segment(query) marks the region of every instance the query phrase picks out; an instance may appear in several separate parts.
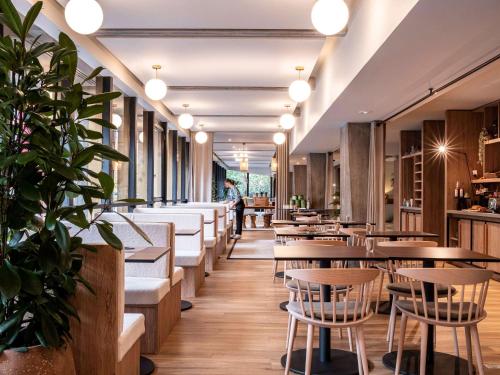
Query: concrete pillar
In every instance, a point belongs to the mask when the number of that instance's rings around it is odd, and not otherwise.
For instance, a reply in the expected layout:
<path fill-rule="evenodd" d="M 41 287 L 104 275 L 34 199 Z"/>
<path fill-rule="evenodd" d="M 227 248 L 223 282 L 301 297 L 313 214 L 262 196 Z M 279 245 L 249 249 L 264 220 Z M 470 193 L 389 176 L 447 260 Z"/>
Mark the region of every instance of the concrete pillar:
<path fill-rule="evenodd" d="M 307 198 L 310 202 L 311 208 L 318 209 L 325 209 L 326 180 L 326 162 L 327 154 L 323 153 L 312 153 L 307 155 Z"/>

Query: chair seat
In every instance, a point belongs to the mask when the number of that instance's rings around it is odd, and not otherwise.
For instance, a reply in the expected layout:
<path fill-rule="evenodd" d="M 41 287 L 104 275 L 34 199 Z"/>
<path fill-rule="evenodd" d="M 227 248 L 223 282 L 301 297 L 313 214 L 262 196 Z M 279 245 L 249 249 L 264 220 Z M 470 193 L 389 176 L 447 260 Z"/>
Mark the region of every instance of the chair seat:
<path fill-rule="evenodd" d="M 411 286 L 409 282 L 401 282 L 397 283 L 391 283 L 387 285 L 387 289 L 392 292 L 411 295 Z M 445 296 L 448 294 L 448 290 L 447 286 L 442 285 L 438 284 L 437 286 L 438 296 Z M 422 295 L 421 283 L 419 282 L 413 282 L 414 287 L 416 295 Z M 452 295 L 456 294 L 456 289 L 452 287 Z"/>
<path fill-rule="evenodd" d="M 216 246 L 217 241 L 216 237 L 205 237 L 204 242 L 206 247 L 208 248 L 212 248 Z"/>
<path fill-rule="evenodd" d="M 143 314 L 124 313 L 123 328 L 118 338 L 118 361 L 121 361 L 132 347 L 140 338 L 145 332 L 145 319 Z"/>
<path fill-rule="evenodd" d="M 286 287 L 294 291 L 298 291 L 297 284 L 297 280 L 288 280 L 286 283 Z M 318 284 L 310 284 L 310 286 L 311 292 L 315 293 L 319 293 L 320 289 L 320 285 Z M 346 286 L 337 286 L 337 293 L 341 293 L 346 291 Z M 307 287 L 306 283 L 302 283 L 301 286 L 301 291 L 305 293 L 307 292 Z"/>
<path fill-rule="evenodd" d="M 459 303 L 452 303 L 450 311 L 450 317 L 452 321 L 458 321 L 460 316 L 462 321 L 467 320 L 471 303 L 467 302 L 463 304 L 461 315 L 459 309 Z M 415 312 L 413 301 L 407 300 L 396 301 L 396 306 L 401 310 L 409 313 L 414 314 Z M 438 302 L 438 313 L 439 319 L 443 320 L 447 320 L 447 312 L 448 306 L 446 302 Z M 427 304 L 428 316 L 431 320 L 436 318 L 435 304 L 432 303 Z M 424 308 L 422 302 L 417 302 L 417 310 L 421 316 L 424 316 Z M 478 305 L 474 303 L 472 307 L 472 317 L 474 317 L 477 306 Z"/>
<path fill-rule="evenodd" d="M 344 312 L 345 302 L 335 302 L 336 308 L 336 321 L 340 323 L 344 323 Z M 333 322 L 333 307 L 334 303 L 324 303 L 323 306 L 324 306 L 325 320 L 328 321 Z M 300 302 L 294 301 L 288 303 L 287 307 L 288 311 L 296 313 L 302 315 L 302 310 Z M 355 312 L 354 314 L 355 302 L 350 300 L 347 307 L 347 321 L 354 321 Z M 313 302 L 313 306 L 314 316 L 315 319 L 321 319 L 321 302 Z M 304 302 L 305 313 L 307 317 L 311 317 L 309 305 L 309 302 Z M 360 311 L 362 306 L 358 306 L 357 316 L 356 319 L 360 319 L 361 317 Z"/>
<path fill-rule="evenodd" d="M 177 250 L 175 254 L 175 265 L 182 267 L 194 267 L 198 266 L 201 262 L 205 254 L 204 251 L 182 250 Z"/>
<path fill-rule="evenodd" d="M 154 305 L 160 302 L 170 290 L 169 279 L 138 277 L 125 277 L 125 305 Z"/>
<path fill-rule="evenodd" d="M 174 271 L 172 281 L 172 285 L 176 285 L 179 282 L 184 278 L 184 269 L 181 267 L 174 267 Z"/>

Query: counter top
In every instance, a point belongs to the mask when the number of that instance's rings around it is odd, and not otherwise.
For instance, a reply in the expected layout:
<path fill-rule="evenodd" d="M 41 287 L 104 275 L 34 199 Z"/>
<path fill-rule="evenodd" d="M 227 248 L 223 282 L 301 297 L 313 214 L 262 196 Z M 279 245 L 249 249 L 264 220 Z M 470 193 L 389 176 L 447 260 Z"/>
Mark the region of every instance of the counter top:
<path fill-rule="evenodd" d="M 413 212 L 419 213 L 421 212 L 421 208 L 419 207 L 414 207 L 400 206 L 400 208 L 402 211 Z"/>
<path fill-rule="evenodd" d="M 455 210 L 448 210 L 447 212 L 448 216 L 452 217 L 468 219 L 495 222 L 499 222 L 500 224 L 500 214 L 494 213 L 477 212 L 469 211 L 461 210 L 463 211 Z"/>

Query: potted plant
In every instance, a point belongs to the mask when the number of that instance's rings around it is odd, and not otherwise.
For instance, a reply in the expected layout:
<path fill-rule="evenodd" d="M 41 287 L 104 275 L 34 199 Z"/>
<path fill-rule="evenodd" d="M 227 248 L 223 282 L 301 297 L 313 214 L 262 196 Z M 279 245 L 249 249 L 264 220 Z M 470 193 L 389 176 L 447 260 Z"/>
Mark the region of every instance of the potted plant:
<path fill-rule="evenodd" d="M 30 30 L 42 7 L 42 2 L 37 2 L 22 21 L 10 0 L 0 0 L 0 10 L 3 14 L 3 23 L 15 34 L 0 39 L 0 373 L 31 374 L 71 374 L 75 371 L 68 343 L 71 338 L 70 319 L 78 319 L 78 313 L 69 302 L 79 282 L 92 289 L 79 274 L 82 264 L 81 248 L 92 250 L 79 236 L 70 236 L 65 221 L 83 230 L 95 224 L 105 241 L 117 249 L 122 249 L 121 241 L 113 234 L 111 225 L 92 215 L 98 201 L 109 201 L 114 188 L 113 180 L 108 174 L 91 170 L 89 164 L 96 160 L 128 161 L 127 157 L 100 142 L 102 132 L 90 130 L 86 125 L 90 122 L 109 128 L 115 127 L 99 117 L 103 110 L 103 104 L 118 97 L 119 92 L 91 95 L 84 91 L 83 84 L 97 76 L 103 68 L 95 69 L 82 83 L 75 80 L 78 59 L 75 45 L 66 34 L 60 34 L 58 41 L 53 43 L 39 43 L 37 38 L 31 40 Z M 51 57 L 48 66 L 44 67 L 40 60 L 43 55 Z M 73 206 L 64 204 L 70 197 L 79 203 Z"/>

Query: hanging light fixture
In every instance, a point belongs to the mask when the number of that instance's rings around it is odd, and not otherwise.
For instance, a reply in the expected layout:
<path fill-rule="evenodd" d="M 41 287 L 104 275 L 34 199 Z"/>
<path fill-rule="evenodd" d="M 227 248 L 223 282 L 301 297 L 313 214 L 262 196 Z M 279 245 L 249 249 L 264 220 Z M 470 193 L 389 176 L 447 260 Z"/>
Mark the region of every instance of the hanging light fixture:
<path fill-rule="evenodd" d="M 198 144 L 204 144 L 207 142 L 208 138 L 208 134 L 202 130 L 204 125 L 200 123 L 199 128 L 200 126 L 200 131 L 197 132 L 195 136 L 195 139 Z"/>
<path fill-rule="evenodd" d="M 285 107 L 288 111 L 288 112 L 281 115 L 280 120 L 280 125 L 281 125 L 283 129 L 287 130 L 292 129 L 295 125 L 295 118 L 293 114 L 290 111 L 291 106 L 287 104 Z"/>
<path fill-rule="evenodd" d="M 140 143 L 143 143 L 144 141 L 144 132 L 140 131 L 142 132 L 139 132 L 138 138 Z"/>
<path fill-rule="evenodd" d="M 325 35 L 333 35 L 338 33 L 345 28 L 349 19 L 349 9 L 344 0 L 318 0 L 313 7 L 311 13 L 311 20 L 317 31 Z"/>
<path fill-rule="evenodd" d="M 298 66 L 295 68 L 299 75 L 298 79 L 293 82 L 292 83 L 289 88 L 289 95 L 292 100 L 299 103 L 303 102 L 308 99 L 311 93 L 311 88 L 308 82 L 302 79 L 301 78 L 301 73 L 305 68 L 301 66 Z"/>
<path fill-rule="evenodd" d="M 145 92 L 148 97 L 153 100 L 161 100 L 166 96 L 168 88 L 164 81 L 158 78 L 158 72 L 161 68 L 161 65 L 153 65 L 152 67 L 155 71 L 155 78 L 151 79 L 146 83 L 145 88 Z"/>
<path fill-rule="evenodd" d="M 242 159 L 240 162 L 240 171 L 243 172 L 248 172 L 249 170 L 249 163 L 248 159 Z"/>
<path fill-rule="evenodd" d="M 112 116 L 112 123 L 117 129 L 117 130 L 121 127 L 122 123 L 122 118 L 119 114 L 113 113 Z"/>
<path fill-rule="evenodd" d="M 189 130 L 194 124 L 194 120 L 193 116 L 189 113 L 186 112 L 188 107 L 189 107 L 189 104 L 183 104 L 184 110 L 185 112 L 180 115 L 178 119 L 179 126 L 183 129 Z"/>
<path fill-rule="evenodd" d="M 286 139 L 286 134 L 282 131 L 280 126 L 280 130 L 273 135 L 273 140 L 276 145 L 281 145 L 285 143 Z"/>
<path fill-rule="evenodd" d="M 68 26 L 77 33 L 87 35 L 96 32 L 101 26 L 103 22 L 103 10 L 97 1 L 93 0 L 70 0 L 65 7 L 64 15 Z"/>

